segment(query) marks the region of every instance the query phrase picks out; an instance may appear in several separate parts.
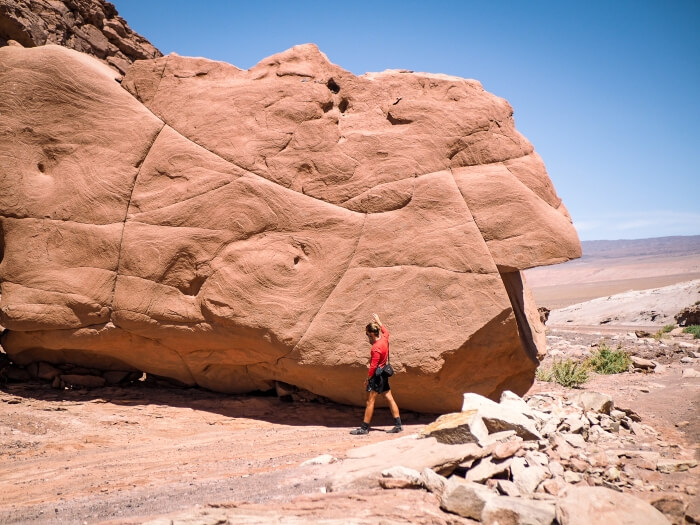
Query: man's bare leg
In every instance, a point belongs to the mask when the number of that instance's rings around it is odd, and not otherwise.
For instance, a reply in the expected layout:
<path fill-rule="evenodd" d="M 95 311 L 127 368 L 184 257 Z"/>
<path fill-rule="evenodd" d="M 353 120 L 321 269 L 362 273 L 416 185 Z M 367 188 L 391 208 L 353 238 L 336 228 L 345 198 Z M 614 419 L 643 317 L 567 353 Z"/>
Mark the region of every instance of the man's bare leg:
<path fill-rule="evenodd" d="M 372 419 L 375 405 L 376 398 L 378 394 L 375 390 L 371 390 L 368 394 L 366 403 L 366 407 L 363 421 L 368 425 L 370 424 Z"/>
<path fill-rule="evenodd" d="M 391 391 L 386 391 L 385 394 L 392 416 L 395 419 L 400 417 L 399 409 L 392 395 Z"/>
<path fill-rule="evenodd" d="M 393 428 L 386 432 L 393 433 L 397 433 L 402 431 L 403 429 L 400 417 L 399 410 L 398 406 L 393 398 L 391 391 L 387 391 L 385 394 L 387 400 L 393 417 L 394 418 L 395 424 Z"/>

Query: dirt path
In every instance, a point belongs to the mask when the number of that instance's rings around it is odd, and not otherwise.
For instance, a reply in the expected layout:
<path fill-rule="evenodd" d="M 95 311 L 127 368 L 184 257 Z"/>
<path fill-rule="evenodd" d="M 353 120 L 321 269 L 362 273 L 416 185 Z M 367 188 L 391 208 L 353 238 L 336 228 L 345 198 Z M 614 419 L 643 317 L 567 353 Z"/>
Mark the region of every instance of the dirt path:
<path fill-rule="evenodd" d="M 0 393 L 0 523 L 73 523 L 94 522 L 112 518 L 163 513 L 213 501 L 244 501 L 259 502 L 288 499 L 299 494 L 320 491 L 322 484 L 315 475 L 318 468 L 298 467 L 303 461 L 322 454 L 340 455 L 352 447 L 395 437 L 377 430 L 368 436 L 354 437 L 347 433 L 363 418 L 360 408 L 312 403 L 286 403 L 275 398 L 227 396 L 194 389 L 181 390 L 148 387 L 106 388 L 86 392 L 53 390 L 37 383 L 6 386 Z M 410 413 L 403 416 L 409 433 L 429 420 Z M 390 427 L 391 418 L 385 409 L 379 409 L 374 419 L 378 429 Z"/>

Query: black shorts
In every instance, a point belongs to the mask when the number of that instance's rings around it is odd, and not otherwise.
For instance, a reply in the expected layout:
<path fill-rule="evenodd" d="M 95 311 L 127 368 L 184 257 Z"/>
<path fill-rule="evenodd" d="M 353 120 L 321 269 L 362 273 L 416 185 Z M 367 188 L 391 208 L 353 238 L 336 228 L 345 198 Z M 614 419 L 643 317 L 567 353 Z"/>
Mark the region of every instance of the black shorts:
<path fill-rule="evenodd" d="M 383 373 L 378 376 L 376 375 L 370 378 L 367 387 L 367 393 L 373 390 L 381 394 L 382 394 L 390 390 L 389 379 L 390 377 Z"/>

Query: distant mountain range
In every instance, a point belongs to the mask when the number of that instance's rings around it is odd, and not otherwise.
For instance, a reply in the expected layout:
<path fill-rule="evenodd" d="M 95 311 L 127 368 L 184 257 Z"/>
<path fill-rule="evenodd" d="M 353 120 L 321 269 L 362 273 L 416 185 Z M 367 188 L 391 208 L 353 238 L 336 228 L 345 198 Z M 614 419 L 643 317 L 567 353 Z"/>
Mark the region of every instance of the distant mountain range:
<path fill-rule="evenodd" d="M 581 260 L 652 256 L 678 256 L 700 254 L 700 235 L 692 236 L 676 236 L 627 240 L 603 240 L 581 241 L 583 255 Z"/>

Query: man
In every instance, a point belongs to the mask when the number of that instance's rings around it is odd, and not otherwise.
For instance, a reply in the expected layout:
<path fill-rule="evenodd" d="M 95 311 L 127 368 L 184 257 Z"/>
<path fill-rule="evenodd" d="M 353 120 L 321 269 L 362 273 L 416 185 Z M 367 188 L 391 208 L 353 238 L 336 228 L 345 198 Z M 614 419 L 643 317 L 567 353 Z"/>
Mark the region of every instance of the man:
<path fill-rule="evenodd" d="M 398 407 L 390 391 L 389 378 L 385 373 L 374 375 L 377 367 L 384 367 L 389 359 L 389 332 L 382 323 L 378 315 L 373 315 L 374 322 L 369 323 L 366 327 L 366 334 L 371 345 L 371 357 L 368 375 L 364 383 L 367 394 L 366 406 L 363 423 L 359 428 L 352 430 L 349 434 L 358 435 L 368 434 L 377 396 L 381 394 L 385 395 L 395 422 L 394 427 L 386 432 L 397 433 L 403 430 Z"/>

